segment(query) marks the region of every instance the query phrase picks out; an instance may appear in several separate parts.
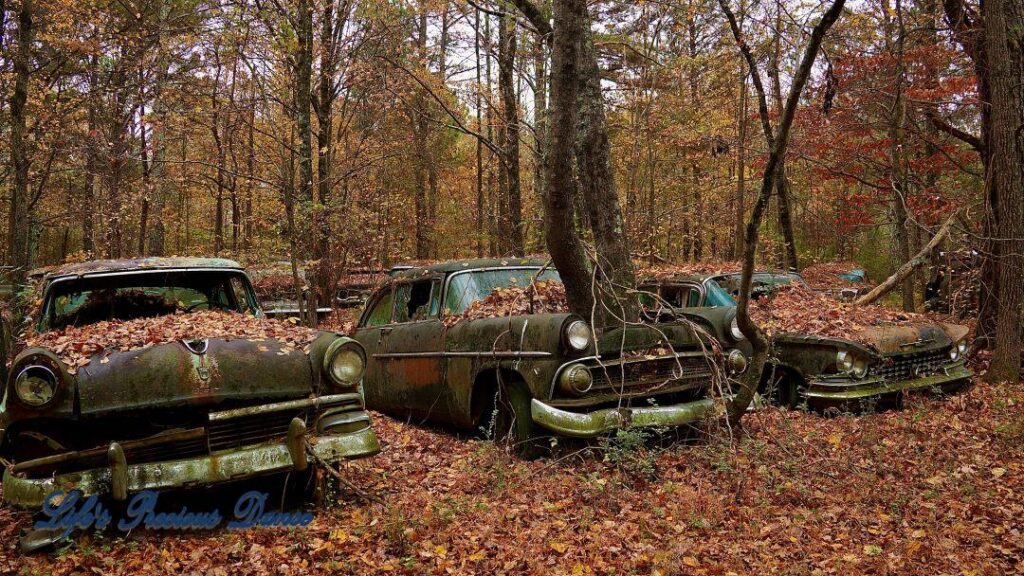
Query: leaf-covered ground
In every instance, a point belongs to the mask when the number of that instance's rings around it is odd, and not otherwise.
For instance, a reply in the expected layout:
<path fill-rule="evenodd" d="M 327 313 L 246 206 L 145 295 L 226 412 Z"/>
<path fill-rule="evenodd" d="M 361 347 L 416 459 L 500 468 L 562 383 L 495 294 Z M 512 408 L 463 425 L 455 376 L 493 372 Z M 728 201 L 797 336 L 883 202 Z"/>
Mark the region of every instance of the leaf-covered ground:
<path fill-rule="evenodd" d="M 0 574 L 384 574 L 912 574 L 1001 575 L 1024 571 L 1024 392 L 1021 385 L 979 386 L 947 400 L 911 399 L 904 411 L 830 418 L 773 409 L 748 417 L 747 429 L 733 447 L 720 435 L 662 449 L 649 442 L 646 448 L 610 452 L 599 446 L 579 454 L 579 446 L 561 446 L 557 458 L 528 462 L 515 461 L 486 442 L 466 439 L 378 416 L 375 421 L 385 449 L 379 457 L 346 465 L 343 473 L 379 504 L 351 492 L 318 517 L 310 529 L 207 533 L 196 535 L 137 534 L 129 537 L 83 537 L 76 546 L 57 554 L 23 558 L 16 553 L 16 535 L 28 516 L 0 507 Z"/>

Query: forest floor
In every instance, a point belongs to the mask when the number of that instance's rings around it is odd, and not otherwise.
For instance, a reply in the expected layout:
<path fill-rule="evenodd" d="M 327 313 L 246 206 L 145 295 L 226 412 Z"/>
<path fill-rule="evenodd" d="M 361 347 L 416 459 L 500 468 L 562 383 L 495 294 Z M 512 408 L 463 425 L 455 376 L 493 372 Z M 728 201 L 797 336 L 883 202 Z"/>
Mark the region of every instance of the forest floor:
<path fill-rule="evenodd" d="M 1024 384 L 997 387 L 981 384 L 948 399 L 912 398 L 903 410 L 868 415 L 828 417 L 771 408 L 749 416 L 735 443 L 722 433 L 664 447 L 655 443 L 560 446 L 555 457 L 527 463 L 513 459 L 492 444 L 377 416 L 374 423 L 384 447 L 380 456 L 344 465 L 343 473 L 360 491 L 349 490 L 304 529 L 89 535 L 61 551 L 24 557 L 17 552 L 18 532 L 31 521 L 29 515 L 0 507 L 0 574 L 364 574 L 902 574 L 999 575 L 1024 573 Z"/>

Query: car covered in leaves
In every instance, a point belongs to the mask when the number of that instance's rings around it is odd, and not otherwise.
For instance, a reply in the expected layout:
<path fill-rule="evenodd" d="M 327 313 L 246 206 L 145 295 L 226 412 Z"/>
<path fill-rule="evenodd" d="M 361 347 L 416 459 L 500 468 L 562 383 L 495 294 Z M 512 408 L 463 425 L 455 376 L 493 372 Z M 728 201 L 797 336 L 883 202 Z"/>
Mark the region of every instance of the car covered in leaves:
<path fill-rule="evenodd" d="M 770 338 L 769 364 L 762 382 L 762 393 L 789 407 L 805 405 L 814 408 L 863 408 L 881 400 L 899 400 L 904 392 L 915 390 L 952 392 L 969 383 L 972 373 L 965 365 L 968 327 L 934 322 L 921 315 L 893 311 L 879 306 L 854 306 L 812 291 L 798 273 L 761 271 L 754 274 L 752 288 L 755 298 L 750 313 Z M 641 289 L 657 294 L 662 300 L 682 314 L 718 309 L 727 311 L 730 326 L 727 343 L 732 346 L 750 349 L 735 320 L 736 300 L 739 292 L 740 274 L 734 271 L 661 274 L 641 282 Z"/>
<path fill-rule="evenodd" d="M 16 505 L 38 507 L 52 491 L 74 489 L 124 500 L 129 493 L 215 484 L 269 474 L 311 471 L 316 463 L 369 456 L 380 450 L 365 407 L 359 381 L 366 365 L 364 349 L 353 340 L 336 333 L 316 331 L 263 317 L 247 274 L 237 263 L 228 260 L 195 258 L 148 258 L 86 262 L 54 268 L 44 278 L 33 331 L 25 335 L 21 351 L 8 360 L 0 414 L 0 454 L 8 464 L 3 477 L 3 499 Z"/>
<path fill-rule="evenodd" d="M 468 430 L 482 430 L 496 438 L 507 438 L 520 455 L 536 455 L 542 436 L 553 434 L 589 438 L 626 426 L 683 426 L 702 418 L 714 405 L 708 394 L 716 372 L 709 344 L 700 338 L 691 322 L 609 329 L 596 336 L 586 320 L 568 312 L 558 272 L 538 259 L 481 260 L 447 262 L 397 271 L 388 283 L 370 296 L 353 337 L 365 346 L 369 359 L 364 383 L 368 407 L 400 417 L 444 423 Z"/>

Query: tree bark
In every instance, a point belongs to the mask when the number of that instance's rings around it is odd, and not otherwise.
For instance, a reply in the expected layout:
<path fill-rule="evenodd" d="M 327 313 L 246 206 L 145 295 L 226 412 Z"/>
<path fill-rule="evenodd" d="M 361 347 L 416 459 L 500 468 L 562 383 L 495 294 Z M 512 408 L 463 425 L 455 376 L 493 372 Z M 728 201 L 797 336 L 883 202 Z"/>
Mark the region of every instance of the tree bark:
<path fill-rule="evenodd" d="M 635 285 L 635 273 L 624 225 L 610 160 L 610 148 L 597 55 L 590 30 L 588 14 L 583 6 L 580 47 L 580 67 L 577 78 L 579 83 L 576 152 L 578 174 L 582 196 L 587 208 L 597 256 L 597 265 L 601 273 L 598 277 L 604 288 L 597 291 L 600 302 L 597 321 L 602 325 L 609 325 L 617 321 L 611 316 L 623 314 L 626 320 L 632 320 L 637 312 L 635 300 L 626 295 Z"/>
<path fill-rule="evenodd" d="M 578 192 L 573 174 L 575 130 L 577 123 L 577 98 L 579 90 L 579 71 L 578 66 L 581 41 L 587 25 L 585 0 L 554 0 L 553 5 L 554 27 L 551 67 L 550 147 L 545 166 L 547 194 L 544 199 L 546 242 L 554 264 L 559 271 L 566 289 L 567 299 L 571 310 L 582 317 L 589 318 L 593 307 L 589 269 L 582 241 L 576 233 L 574 213 L 574 198 Z"/>
<path fill-rule="evenodd" d="M 500 133 L 503 137 L 501 144 L 503 155 L 502 169 L 503 179 L 499 180 L 502 193 L 502 212 L 500 216 L 501 227 L 500 236 L 503 240 L 502 252 L 508 255 L 520 255 L 524 253 L 521 190 L 519 170 L 520 159 L 519 150 L 519 127 L 518 100 L 515 89 L 515 63 L 517 48 L 515 25 L 513 18 L 508 15 L 499 16 L 498 42 L 499 91 L 503 117 L 503 121 Z"/>
<path fill-rule="evenodd" d="M 18 15 L 17 46 L 13 57 L 14 89 L 9 101 L 11 118 L 10 139 L 10 150 L 13 178 L 11 191 L 9 221 L 9 261 L 14 268 L 13 279 L 15 284 L 22 284 L 31 265 L 29 245 L 29 172 L 30 162 L 26 139 L 27 133 L 27 115 L 26 108 L 31 70 L 32 43 L 34 38 L 33 5 L 32 0 L 22 0 Z"/>
<path fill-rule="evenodd" d="M 998 270 L 998 306 L 995 318 L 995 346 L 986 379 L 991 382 L 1018 381 L 1021 369 L 1022 327 L 1024 304 L 1024 0 L 985 0 L 982 4 L 982 17 L 984 21 L 984 46 L 988 64 L 989 107 L 991 116 L 990 137 L 985 146 L 990 158 L 986 175 L 986 187 L 993 198 L 995 241 L 999 246 L 999 259 L 995 263 Z"/>

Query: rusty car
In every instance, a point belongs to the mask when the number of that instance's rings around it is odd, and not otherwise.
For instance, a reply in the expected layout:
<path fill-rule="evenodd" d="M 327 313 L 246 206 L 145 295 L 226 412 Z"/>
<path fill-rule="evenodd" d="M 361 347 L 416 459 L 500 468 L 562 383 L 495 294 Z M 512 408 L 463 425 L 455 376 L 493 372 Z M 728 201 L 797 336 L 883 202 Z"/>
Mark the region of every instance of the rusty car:
<path fill-rule="evenodd" d="M 905 392 L 919 390 L 949 393 L 968 385 L 973 374 L 965 364 L 968 327 L 945 323 L 928 323 L 918 326 L 869 326 L 857 339 L 827 337 L 794 331 L 772 334 L 769 366 L 765 369 L 760 391 L 765 396 L 785 406 L 821 409 L 861 409 L 873 407 L 880 401 L 899 402 Z M 708 274 L 677 274 L 640 281 L 640 289 L 656 294 L 665 302 L 684 315 L 717 309 L 725 311 L 729 320 L 729 344 L 744 350 L 751 349 L 736 321 L 736 302 L 741 276 L 734 272 Z M 804 284 L 803 278 L 795 272 L 759 271 L 753 275 L 752 290 L 756 297 L 768 293 L 779 286 L 792 283 Z"/>
<path fill-rule="evenodd" d="M 507 439 L 519 455 L 530 457 L 542 452 L 545 435 L 589 438 L 624 427 L 678 427 L 700 420 L 714 405 L 709 393 L 715 369 L 706 343 L 689 322 L 608 329 L 597 335 L 585 319 L 567 312 L 525 314 L 460 320 L 465 309 L 498 289 L 560 279 L 558 272 L 537 258 L 458 260 L 397 271 L 388 283 L 370 297 L 353 335 L 367 350 L 368 362 L 364 383 L 367 406 L 398 417 L 442 423 L 466 430 L 483 430 L 496 439 Z"/>
<path fill-rule="evenodd" d="M 140 349 L 109 351 L 81 365 L 68 365 L 60 349 L 83 346 L 84 342 L 63 342 L 56 348 L 25 347 L 14 355 L 4 349 L 7 368 L 0 414 L 0 455 L 8 463 L 3 476 L 3 499 L 17 506 L 37 508 L 52 491 L 73 489 L 122 501 L 138 491 L 188 488 L 225 483 L 260 476 L 291 474 L 300 478 L 308 476 L 317 463 L 372 456 L 380 447 L 364 405 L 360 382 L 366 354 L 358 342 L 333 332 L 310 332 L 307 350 L 290 350 L 279 339 L 254 337 L 158 339 Z M 166 319 L 181 314 L 184 329 L 191 329 L 200 310 L 215 310 L 232 318 L 263 317 L 246 271 L 233 260 L 177 257 L 95 261 L 65 265 L 49 271 L 43 280 L 42 299 L 34 318 L 36 334 L 58 335 L 138 319 Z"/>

